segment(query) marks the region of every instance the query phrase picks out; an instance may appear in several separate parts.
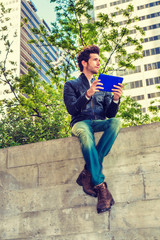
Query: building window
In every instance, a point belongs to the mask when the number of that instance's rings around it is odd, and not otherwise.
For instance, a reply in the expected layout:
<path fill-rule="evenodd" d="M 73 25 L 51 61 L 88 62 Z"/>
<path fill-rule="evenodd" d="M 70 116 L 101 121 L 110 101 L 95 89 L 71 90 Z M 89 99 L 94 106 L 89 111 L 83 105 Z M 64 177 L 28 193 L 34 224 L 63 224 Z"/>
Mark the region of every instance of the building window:
<path fill-rule="evenodd" d="M 132 1 L 133 0 L 120 0 L 112 2 L 111 1 L 110 6 L 120 5 L 118 4 L 120 4 Z"/>
<path fill-rule="evenodd" d="M 26 54 L 27 52 L 30 56 L 30 48 L 27 44 L 26 46 L 21 40 L 21 47 L 25 52 L 26 50 Z"/>
<path fill-rule="evenodd" d="M 120 70 L 122 71 L 118 70 L 117 72 L 118 77 L 119 76 L 123 76 L 132 74 L 141 72 L 141 66 L 136 66 L 135 69 L 130 69 Z"/>
<path fill-rule="evenodd" d="M 159 69 L 160 67 L 160 62 L 155 62 L 157 63 L 145 64 L 144 66 L 144 70 L 147 71 L 155 69 Z"/>
<path fill-rule="evenodd" d="M 26 64 L 25 63 L 21 61 L 20 63 L 26 70 L 28 68 Z"/>
<path fill-rule="evenodd" d="M 156 24 L 148 26 L 141 28 L 145 31 L 155 29 L 156 29 L 160 27 L 160 23 L 158 24 Z"/>
<path fill-rule="evenodd" d="M 132 97 L 135 101 L 144 100 L 144 95 L 138 95 L 140 96 L 136 96 Z"/>
<path fill-rule="evenodd" d="M 115 16 L 122 15 L 122 11 L 120 11 L 116 12 L 118 11 L 111 13 L 111 16 Z"/>
<path fill-rule="evenodd" d="M 137 7 L 137 10 L 141 10 L 145 8 L 149 8 L 155 6 L 160 5 L 160 1 L 155 1 L 157 2 L 153 2 L 148 4 L 141 5 Z"/>
<path fill-rule="evenodd" d="M 126 87 L 125 85 L 125 90 L 127 90 L 137 88 L 143 87 L 143 83 L 142 80 L 140 80 L 136 81 L 127 83 Z"/>
<path fill-rule="evenodd" d="M 156 12 L 156 13 L 149 14 L 144 16 L 139 17 L 140 22 L 142 20 L 144 20 L 157 17 L 160 16 L 160 12 Z"/>
<path fill-rule="evenodd" d="M 155 77 L 154 80 L 155 85 L 156 84 L 160 84 L 160 75 L 159 77 Z"/>
<path fill-rule="evenodd" d="M 103 5 L 96 6 L 95 9 L 98 10 L 105 8 L 107 8 L 107 4 L 103 4 Z"/>
<path fill-rule="evenodd" d="M 160 12 L 156 12 L 158 13 L 155 13 L 143 16 L 139 17 L 140 22 L 142 20 L 143 20 L 151 18 L 159 17 L 160 16 Z M 128 20 L 123 20 L 125 21 L 120 21 L 119 23 L 120 27 L 122 25 L 126 25 Z M 134 18 L 133 20 L 132 18 L 132 22 L 135 22 Z"/>
<path fill-rule="evenodd" d="M 146 113 L 146 108 L 143 108 L 141 109 L 142 113 Z"/>
<path fill-rule="evenodd" d="M 20 73 L 20 74 L 24 75 L 25 74 L 23 70 L 21 68 Z"/>
<path fill-rule="evenodd" d="M 152 98 L 160 97 L 160 92 L 155 92 L 157 93 L 152 93 L 148 94 L 148 97 L 149 99 Z"/>
<path fill-rule="evenodd" d="M 160 39 L 160 35 L 156 35 L 158 36 L 148 37 L 150 38 L 144 38 L 143 42 L 145 43 L 146 42 L 155 41 Z"/>
<path fill-rule="evenodd" d="M 143 43 L 149 42 L 153 41 L 160 40 L 160 35 L 156 35 L 156 36 L 145 38 L 144 37 Z M 128 43 L 127 46 L 132 46 L 133 44 L 132 43 Z"/>
<path fill-rule="evenodd" d="M 144 57 L 153 55 L 160 54 L 160 47 L 155 48 L 146 50 L 143 51 L 143 55 Z"/>
<path fill-rule="evenodd" d="M 135 34 L 136 33 L 136 29 L 130 30 L 130 33 L 128 34 Z"/>
<path fill-rule="evenodd" d="M 38 21 L 35 16 L 32 12 L 26 5 L 26 4 L 22 2 L 22 4 L 25 9 L 25 11 L 23 11 L 24 15 L 26 11 L 28 12 L 29 16 L 30 16 L 33 18 L 31 19 L 35 19 L 34 20 L 38 25 L 42 23 Z"/>

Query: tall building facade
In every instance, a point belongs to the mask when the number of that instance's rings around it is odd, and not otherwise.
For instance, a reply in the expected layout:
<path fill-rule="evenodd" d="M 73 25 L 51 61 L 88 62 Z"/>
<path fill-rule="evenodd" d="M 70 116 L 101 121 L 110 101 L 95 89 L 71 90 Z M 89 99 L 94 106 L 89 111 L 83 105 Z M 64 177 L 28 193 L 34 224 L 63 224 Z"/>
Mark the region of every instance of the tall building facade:
<path fill-rule="evenodd" d="M 117 14 L 117 10 L 116 7 L 122 8 L 126 8 L 131 3 L 134 7 L 134 16 L 138 16 L 140 21 L 136 22 L 136 25 L 139 25 L 145 32 L 143 44 L 143 53 L 144 57 L 138 60 L 134 63 L 136 67 L 135 70 L 130 70 L 115 72 L 118 76 L 124 76 L 124 83 L 128 83 L 127 84 L 124 90 L 124 95 L 129 95 L 141 104 L 143 112 L 147 112 L 148 107 L 150 106 L 150 102 L 155 99 L 160 100 L 160 90 L 157 89 L 156 86 L 160 85 L 160 1 L 152 0 L 143 0 L 139 1 L 133 0 L 94 0 L 95 18 L 100 13 L 104 13 L 111 14 L 115 12 L 116 16 L 115 20 L 120 23 L 120 27 L 124 26 L 123 18 L 121 14 Z M 134 51 L 132 46 L 127 46 L 127 50 L 131 53 Z M 160 108 L 160 104 L 158 102 L 154 104 Z M 136 36 L 136 32 L 132 32 L 132 36 Z"/>
<path fill-rule="evenodd" d="M 32 39 L 38 40 L 38 37 L 30 30 L 33 28 L 39 28 L 39 24 L 44 25 L 50 35 L 50 29 L 45 20 L 39 18 L 36 12 L 37 10 L 34 4 L 31 0 L 0 0 L 3 4 L 6 9 L 11 8 L 11 10 L 8 16 L 10 19 L 7 24 L 8 24 L 8 31 L 9 41 L 12 42 L 11 48 L 13 52 L 8 54 L 8 64 L 7 67 L 11 67 L 9 61 L 13 61 L 17 63 L 15 75 L 18 76 L 27 73 L 27 62 L 35 63 L 36 66 L 41 68 L 38 71 L 41 78 L 50 83 L 50 77 L 45 75 L 49 67 L 44 58 L 53 62 L 57 60 L 58 56 L 58 49 L 51 46 L 49 46 L 48 42 L 43 38 L 44 42 L 39 47 L 35 44 L 29 44 L 28 41 Z M 4 90 L 7 86 L 1 86 L 0 99 L 4 99 Z M 5 49 L 2 45 L 3 49 L 1 56 L 3 58 L 5 58 Z M 23 19 L 28 19 L 25 25 Z M 16 37 L 13 37 L 15 34 L 16 31 Z"/>

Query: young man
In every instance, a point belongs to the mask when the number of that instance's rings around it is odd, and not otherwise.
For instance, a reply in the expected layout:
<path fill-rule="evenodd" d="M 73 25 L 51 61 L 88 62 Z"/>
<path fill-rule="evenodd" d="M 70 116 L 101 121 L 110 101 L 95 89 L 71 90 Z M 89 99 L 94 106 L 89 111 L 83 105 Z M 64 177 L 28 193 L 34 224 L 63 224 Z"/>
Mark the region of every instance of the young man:
<path fill-rule="evenodd" d="M 122 83 L 118 86 L 114 86 L 113 93 L 102 91 L 99 90 L 104 88 L 103 87 L 99 80 L 95 80 L 93 76 L 98 73 L 100 65 L 99 48 L 96 46 L 90 46 L 83 49 L 83 51 L 79 53 L 77 59 L 80 70 L 82 73 L 77 79 L 66 82 L 64 86 L 64 101 L 68 112 L 71 116 L 71 126 L 72 128 L 71 133 L 79 138 L 83 155 L 85 162 L 84 168 L 77 179 L 77 183 L 82 186 L 85 193 L 94 197 L 98 196 L 97 211 L 99 213 L 109 210 L 114 203 L 113 198 L 107 187 L 107 185 L 104 181 L 104 176 L 102 172 L 103 168 L 103 159 L 109 152 L 119 132 L 121 124 L 117 118 L 114 118 L 117 112 L 122 92 Z M 96 147 L 94 137 L 94 132 L 99 132 L 103 130 L 103 134 Z"/>

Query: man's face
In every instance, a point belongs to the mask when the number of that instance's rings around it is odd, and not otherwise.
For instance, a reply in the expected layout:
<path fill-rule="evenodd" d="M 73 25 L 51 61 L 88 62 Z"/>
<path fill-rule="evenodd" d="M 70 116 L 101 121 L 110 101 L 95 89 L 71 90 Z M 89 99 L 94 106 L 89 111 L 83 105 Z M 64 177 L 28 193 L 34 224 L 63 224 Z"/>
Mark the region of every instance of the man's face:
<path fill-rule="evenodd" d="M 99 70 L 100 64 L 100 58 L 98 54 L 92 53 L 91 52 L 90 57 L 87 63 L 86 64 L 86 71 L 90 72 L 92 74 L 97 74 Z"/>

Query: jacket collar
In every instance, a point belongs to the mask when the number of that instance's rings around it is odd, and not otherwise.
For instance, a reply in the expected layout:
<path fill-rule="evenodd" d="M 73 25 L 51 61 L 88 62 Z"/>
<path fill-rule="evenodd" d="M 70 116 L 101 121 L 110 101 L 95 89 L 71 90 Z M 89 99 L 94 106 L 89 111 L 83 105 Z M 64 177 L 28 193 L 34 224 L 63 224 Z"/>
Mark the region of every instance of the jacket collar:
<path fill-rule="evenodd" d="M 79 77 L 82 81 L 84 85 L 88 88 L 90 87 L 89 82 L 87 78 L 83 72 Z M 91 80 L 91 83 L 95 80 L 94 76 Z"/>

